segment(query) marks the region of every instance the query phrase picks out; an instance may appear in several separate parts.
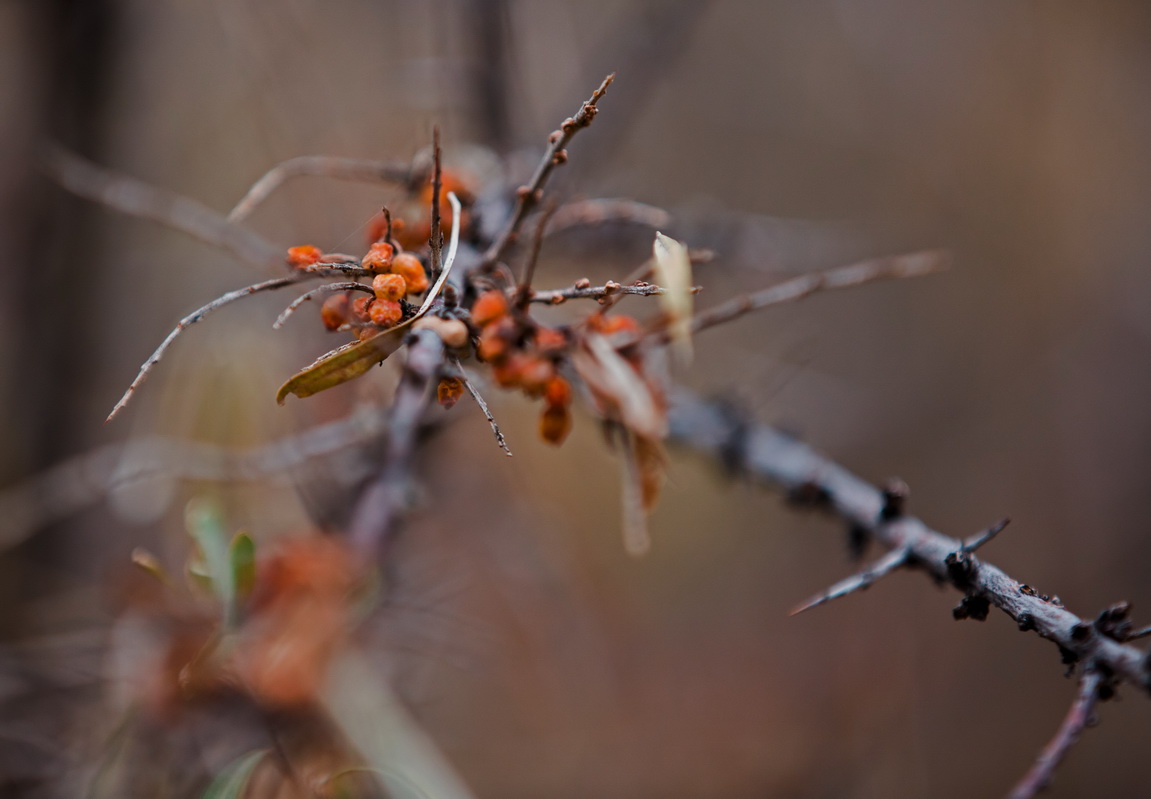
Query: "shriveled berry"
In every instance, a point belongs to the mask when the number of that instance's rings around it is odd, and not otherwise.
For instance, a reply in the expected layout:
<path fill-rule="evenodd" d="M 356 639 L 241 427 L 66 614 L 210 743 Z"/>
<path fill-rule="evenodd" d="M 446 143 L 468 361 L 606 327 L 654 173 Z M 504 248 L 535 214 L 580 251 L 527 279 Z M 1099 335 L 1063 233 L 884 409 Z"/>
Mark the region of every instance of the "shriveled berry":
<path fill-rule="evenodd" d="M 352 311 L 353 315 L 358 321 L 365 322 L 370 321 L 369 305 L 372 301 L 371 297 L 359 296 L 352 302 Z"/>
<path fill-rule="evenodd" d="M 548 405 L 540 416 L 540 435 L 544 441 L 558 446 L 565 440 L 571 429 L 572 424 L 571 413 L 566 407 Z"/>
<path fill-rule="evenodd" d="M 351 301 L 349 296 L 346 292 L 332 295 L 325 300 L 321 307 L 321 320 L 326 328 L 333 331 L 338 329 L 348 321 Z"/>
<path fill-rule="evenodd" d="M 500 290 L 490 290 L 479 296 L 473 305 L 471 311 L 472 320 L 478 326 L 483 327 L 506 315 L 508 311 L 508 303 L 506 295 Z"/>
<path fill-rule="evenodd" d="M 525 357 L 520 370 L 519 384 L 527 395 L 534 397 L 542 396 L 548 384 L 555 375 L 555 366 L 551 360 L 534 355 Z"/>
<path fill-rule="evenodd" d="M 407 284 L 403 277 L 397 274 L 387 273 L 375 275 L 372 285 L 376 297 L 381 300 L 399 301 L 406 295 Z"/>
<path fill-rule="evenodd" d="M 394 326 L 402 320 L 403 314 L 402 308 L 398 302 L 390 300 L 376 299 L 369 304 L 369 312 L 371 321 L 377 325 L 386 328 Z"/>
<path fill-rule="evenodd" d="M 551 407 L 567 407 L 571 404 L 572 398 L 572 391 L 570 383 L 563 377 L 557 375 L 550 380 L 546 386 L 544 394 L 547 405 Z"/>
<path fill-rule="evenodd" d="M 447 377 L 441 379 L 437 387 L 437 399 L 440 405 L 449 410 L 459 399 L 462 395 L 465 388 L 463 381 L 455 377 Z"/>
<path fill-rule="evenodd" d="M 393 263 L 394 253 L 394 249 L 392 245 L 385 242 L 377 242 L 372 244 L 368 252 L 363 258 L 361 264 L 363 268 L 378 272 L 388 272 Z"/>
<path fill-rule="evenodd" d="M 409 253 L 401 253 L 395 256 L 391 264 L 391 272 L 401 276 L 407 282 L 407 294 L 419 294 L 427 290 L 429 286 L 427 275 L 419 258 Z"/>
<path fill-rule="evenodd" d="M 312 245 L 300 245 L 288 249 L 287 254 L 287 260 L 290 265 L 296 268 L 301 268 L 310 266 L 322 260 L 323 252 L 318 248 Z"/>
<path fill-rule="evenodd" d="M 429 315 L 421 318 L 413 326 L 413 330 L 428 329 L 436 333 L 447 347 L 455 349 L 464 347 L 469 339 L 469 332 L 467 326 L 461 321 L 457 319 L 446 319 L 435 316 Z"/>

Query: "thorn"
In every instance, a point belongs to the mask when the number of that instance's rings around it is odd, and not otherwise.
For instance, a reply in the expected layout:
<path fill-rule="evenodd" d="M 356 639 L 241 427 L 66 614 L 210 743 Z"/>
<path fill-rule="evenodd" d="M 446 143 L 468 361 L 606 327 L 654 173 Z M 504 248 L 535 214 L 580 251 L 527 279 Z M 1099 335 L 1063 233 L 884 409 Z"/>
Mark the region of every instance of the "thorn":
<path fill-rule="evenodd" d="M 1010 518 L 1005 518 L 994 524 L 983 532 L 965 539 L 961 547 L 961 552 L 974 552 L 997 536 L 1010 522 Z"/>
<path fill-rule="evenodd" d="M 788 614 L 793 616 L 840 597 L 845 596 L 858 590 L 864 590 L 881 578 L 907 563 L 911 551 L 904 546 L 890 551 L 866 569 L 837 583 L 824 592 L 815 596 L 792 609 Z"/>

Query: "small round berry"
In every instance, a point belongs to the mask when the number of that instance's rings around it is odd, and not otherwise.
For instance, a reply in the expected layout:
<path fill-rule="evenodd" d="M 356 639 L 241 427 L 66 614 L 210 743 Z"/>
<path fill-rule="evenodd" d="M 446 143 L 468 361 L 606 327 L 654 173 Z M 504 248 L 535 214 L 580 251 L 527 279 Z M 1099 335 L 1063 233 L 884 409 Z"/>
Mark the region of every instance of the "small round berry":
<path fill-rule="evenodd" d="M 544 395 L 547 405 L 551 407 L 567 407 L 571 404 L 572 398 L 572 389 L 570 383 L 564 378 L 560 376 L 555 376 L 547 384 Z"/>
<path fill-rule="evenodd" d="M 551 356 L 562 354 L 567 348 L 567 338 L 562 330 L 541 327 L 536 330 L 534 340 L 536 349 L 542 354 Z"/>
<path fill-rule="evenodd" d="M 394 257 L 391 266 L 391 271 L 403 277 L 407 284 L 407 294 L 421 294 L 429 288 L 429 282 L 422 263 L 417 257 L 409 253 L 400 253 Z"/>
<path fill-rule="evenodd" d="M 402 308 L 397 301 L 378 299 L 371 302 L 369 306 L 369 312 L 372 322 L 381 327 L 387 328 L 395 326 L 402 320 L 403 314 Z"/>
<path fill-rule="evenodd" d="M 394 247 L 386 242 L 378 242 L 372 244 L 368 252 L 363 258 L 361 264 L 363 268 L 377 272 L 387 272 L 392 265 L 394 256 Z"/>
<path fill-rule="evenodd" d="M 508 311 L 508 303 L 506 295 L 500 290 L 491 290 L 484 293 L 477 298 L 471 309 L 472 321 L 478 326 L 483 327 L 506 315 Z"/>
<path fill-rule="evenodd" d="M 469 332 L 467 326 L 461 321 L 457 319 L 446 319 L 429 315 L 421 318 L 413 325 L 413 330 L 428 329 L 436 333 L 447 347 L 457 349 L 464 347 L 469 341 Z"/>
<path fill-rule="evenodd" d="M 565 440 L 571 429 L 572 421 L 570 412 L 565 406 L 549 406 L 545 408 L 540 418 L 540 435 L 544 441 L 558 446 Z"/>
<path fill-rule="evenodd" d="M 287 254 L 287 260 L 290 265 L 296 268 L 303 268 L 314 264 L 322 260 L 323 254 L 319 248 L 311 245 L 300 245 L 288 249 Z"/>
<path fill-rule="evenodd" d="M 496 384 L 502 388 L 514 388 L 521 384 L 524 367 L 527 359 L 521 353 L 511 353 L 505 358 L 492 366 L 492 374 Z"/>
<path fill-rule="evenodd" d="M 351 301 L 347 292 L 332 295 L 325 300 L 321 307 L 321 319 L 326 329 L 333 331 L 338 329 L 347 322 Z"/>
<path fill-rule="evenodd" d="M 357 297 L 352 303 L 352 313 L 355 318 L 362 322 L 366 322 L 370 320 L 369 304 L 373 301 L 371 298 L 362 295 Z"/>
<path fill-rule="evenodd" d="M 399 301 L 406 294 L 407 284 L 403 277 L 397 274 L 387 273 L 375 275 L 372 285 L 376 297 L 381 300 Z"/>
<path fill-rule="evenodd" d="M 493 363 L 497 363 L 507 355 L 518 334 L 517 326 L 511 318 L 506 317 L 484 327 L 481 333 L 477 352 L 483 360 Z"/>
<path fill-rule="evenodd" d="M 520 370 L 519 383 L 526 394 L 533 397 L 542 396 L 551 380 L 555 377 L 555 366 L 551 360 L 537 356 L 526 356 Z"/>

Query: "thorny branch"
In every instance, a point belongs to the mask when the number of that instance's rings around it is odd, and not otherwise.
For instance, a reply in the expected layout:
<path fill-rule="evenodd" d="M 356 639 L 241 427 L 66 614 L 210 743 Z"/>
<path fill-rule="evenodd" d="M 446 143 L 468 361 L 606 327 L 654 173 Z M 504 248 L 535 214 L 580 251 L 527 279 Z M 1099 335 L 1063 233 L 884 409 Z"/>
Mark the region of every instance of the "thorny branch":
<path fill-rule="evenodd" d="M 1031 799 L 1048 785 L 1055 770 L 1086 727 L 1093 723 L 1094 708 L 1106 687 L 1098 670 L 1089 668 L 1081 675 L 1078 694 L 1056 735 L 1043 750 L 1031 770 L 1014 788 L 1008 799 Z"/>
<path fill-rule="evenodd" d="M 315 176 L 362 182 L 389 182 L 408 185 L 414 178 L 411 166 L 390 162 L 322 155 L 296 157 L 285 161 L 272 168 L 250 187 L 246 194 L 229 213 L 227 219 L 232 222 L 239 222 L 247 217 L 276 190 L 284 183 L 293 178 L 303 176 Z"/>
<path fill-rule="evenodd" d="M 244 261 L 262 268 L 270 267 L 283 268 L 284 252 L 260 236 L 243 228 L 195 200 L 160 189 L 133 178 L 100 167 L 61 147 L 55 146 L 47 149 L 44 156 L 44 164 L 48 174 L 64 188 L 77 195 L 115 209 L 129 215 L 154 221 L 232 253 Z"/>
<path fill-rule="evenodd" d="M 511 218 L 501 234 L 484 253 L 483 265 L 489 268 L 502 259 L 508 249 L 514 242 L 525 219 L 536 208 L 542 197 L 542 191 L 555 167 L 565 162 L 567 157 L 565 148 L 578 131 L 588 126 L 596 115 L 598 103 L 616 76 L 612 73 L 606 77 L 573 118 L 566 119 L 558 130 L 554 131 L 549 138 L 550 146 L 527 185 L 520 187 L 517 191 L 517 202 Z"/>

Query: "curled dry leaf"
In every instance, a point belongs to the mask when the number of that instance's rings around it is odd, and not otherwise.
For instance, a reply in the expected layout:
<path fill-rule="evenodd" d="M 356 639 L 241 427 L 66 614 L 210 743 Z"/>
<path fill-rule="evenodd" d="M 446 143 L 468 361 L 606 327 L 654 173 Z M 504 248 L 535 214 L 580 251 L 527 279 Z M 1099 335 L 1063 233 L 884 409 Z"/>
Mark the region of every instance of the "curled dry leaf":
<path fill-rule="evenodd" d="M 688 248 L 682 243 L 657 231 L 653 245 L 655 281 L 667 290 L 658 297 L 668 317 L 668 332 L 672 342 L 680 356 L 685 362 L 690 360 L 692 352 L 691 335 L 691 321 L 693 310 L 692 268 Z"/>
<path fill-rule="evenodd" d="M 584 339 L 583 346 L 572 353 L 572 365 L 587 384 L 600 404 L 605 417 L 619 422 L 639 436 L 659 441 L 665 437 L 667 430 L 667 419 L 663 403 L 658 401 L 644 377 L 622 356 L 613 348 L 606 337 L 590 332 Z"/>

